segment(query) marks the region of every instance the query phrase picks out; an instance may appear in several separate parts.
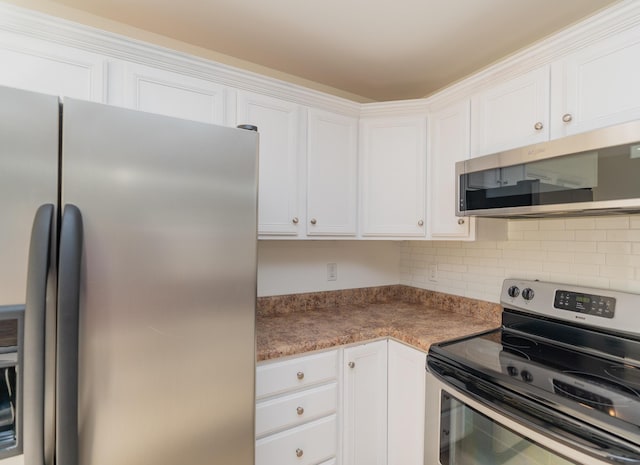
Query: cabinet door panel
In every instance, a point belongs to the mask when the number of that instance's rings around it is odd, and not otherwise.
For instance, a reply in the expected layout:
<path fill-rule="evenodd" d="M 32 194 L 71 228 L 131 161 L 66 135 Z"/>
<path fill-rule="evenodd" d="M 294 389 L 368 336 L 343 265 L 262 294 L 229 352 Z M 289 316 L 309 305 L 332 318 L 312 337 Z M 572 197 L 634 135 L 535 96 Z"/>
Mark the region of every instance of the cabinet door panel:
<path fill-rule="evenodd" d="M 549 139 L 549 67 L 545 66 L 526 74 L 497 85 L 477 95 L 472 101 L 472 155 L 477 156 L 545 141 Z"/>
<path fill-rule="evenodd" d="M 470 234 L 470 218 L 460 218 L 455 215 L 455 204 L 457 200 L 455 166 L 456 162 L 465 160 L 469 157 L 470 137 L 470 103 L 468 99 L 457 104 L 452 105 L 431 114 L 429 118 L 429 177 L 428 190 L 429 194 L 428 223 L 430 234 L 433 238 L 468 238 Z"/>
<path fill-rule="evenodd" d="M 352 347 L 344 350 L 344 450 L 343 465 L 385 465 L 387 452 L 387 340 Z"/>
<path fill-rule="evenodd" d="M 363 236 L 424 236 L 426 160 L 426 117 L 403 118 L 392 118 L 361 120 L 362 142 L 361 162 Z"/>
<path fill-rule="evenodd" d="M 388 465 L 423 465 L 424 457 L 425 396 L 425 382 L 426 372 L 425 368 L 426 354 L 391 340 L 390 339 L 388 349 Z"/>
<path fill-rule="evenodd" d="M 552 70 L 552 81 L 553 87 L 552 102 L 552 136 L 555 138 L 634 120 L 640 118 L 640 88 L 638 81 L 640 70 L 640 26 L 633 29 L 598 42 L 554 64 Z M 564 115 L 570 115 L 570 121 L 563 121 Z"/>
<path fill-rule="evenodd" d="M 294 236 L 298 234 L 299 225 L 302 220 L 298 202 L 299 196 L 298 173 L 299 135 L 301 118 L 299 105 L 270 97 L 247 92 L 239 92 L 237 114 L 238 124 L 251 124 L 257 126 L 260 134 L 259 153 L 259 199 L 258 203 L 259 235 L 287 235 Z"/>
<path fill-rule="evenodd" d="M 316 110 L 309 110 L 307 156 L 307 235 L 356 235 L 357 164 L 357 119 Z"/>
<path fill-rule="evenodd" d="M 63 96 L 104 103 L 105 99 L 105 77 L 107 65 L 104 57 L 77 49 L 34 39 L 3 32 L 0 35 L 0 85 L 54 95 Z"/>
<path fill-rule="evenodd" d="M 124 93 L 125 99 L 124 106 L 143 111 L 202 122 L 221 125 L 225 125 L 225 87 L 206 80 L 132 63 L 125 66 L 125 88 Z"/>

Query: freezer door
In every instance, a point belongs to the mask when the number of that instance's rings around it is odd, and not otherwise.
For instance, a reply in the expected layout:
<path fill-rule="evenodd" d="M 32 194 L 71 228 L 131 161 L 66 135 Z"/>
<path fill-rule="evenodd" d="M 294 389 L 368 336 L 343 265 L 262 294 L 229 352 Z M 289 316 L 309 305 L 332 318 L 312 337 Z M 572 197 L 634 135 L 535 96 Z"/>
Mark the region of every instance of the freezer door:
<path fill-rule="evenodd" d="M 2 218 L 0 229 L 0 305 L 24 304 L 25 300 L 29 246 L 32 226 L 39 205 L 56 203 L 57 197 L 58 148 L 59 130 L 58 118 L 59 112 L 58 97 L 49 96 L 0 86 L 0 214 Z"/>
<path fill-rule="evenodd" d="M 77 206 L 84 235 L 80 271 L 78 365 L 78 463 L 84 465 L 253 465 L 254 456 L 254 403 L 256 260 L 257 132 L 226 128 L 67 99 L 64 104 L 63 143 L 62 203 Z M 58 389 L 66 388 L 62 378 Z"/>

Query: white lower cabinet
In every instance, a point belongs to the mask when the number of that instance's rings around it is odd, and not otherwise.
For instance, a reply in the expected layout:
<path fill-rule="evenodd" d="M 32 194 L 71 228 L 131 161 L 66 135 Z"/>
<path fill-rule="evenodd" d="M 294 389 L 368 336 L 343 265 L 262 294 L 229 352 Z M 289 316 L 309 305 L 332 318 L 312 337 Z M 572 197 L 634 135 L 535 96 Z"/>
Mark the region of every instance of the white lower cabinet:
<path fill-rule="evenodd" d="M 383 340 L 351 347 L 344 349 L 344 363 L 343 390 L 344 394 L 343 415 L 344 432 L 343 457 L 343 465 L 386 465 L 387 439 L 387 340 Z"/>
<path fill-rule="evenodd" d="M 259 364 L 256 379 L 257 402 L 256 409 L 256 465 L 423 465 L 425 420 L 425 353 L 393 340 L 386 339 L 319 353 Z"/>
<path fill-rule="evenodd" d="M 389 339 L 388 352 L 388 460 L 387 465 L 423 465 L 424 455 L 425 407 L 426 353 Z"/>

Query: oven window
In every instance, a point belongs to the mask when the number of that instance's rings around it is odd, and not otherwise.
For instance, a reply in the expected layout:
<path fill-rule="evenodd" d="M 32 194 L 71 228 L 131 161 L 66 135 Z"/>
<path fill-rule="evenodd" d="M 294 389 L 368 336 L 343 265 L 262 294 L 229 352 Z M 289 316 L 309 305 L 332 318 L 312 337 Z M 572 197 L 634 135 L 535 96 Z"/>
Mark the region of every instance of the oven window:
<path fill-rule="evenodd" d="M 578 465 L 576 463 L 559 456 L 552 451 L 505 427 L 454 398 L 445 392 L 442 392 L 441 399 L 440 432 L 440 464 L 445 465 L 544 465 L 550 464 L 559 465 Z"/>

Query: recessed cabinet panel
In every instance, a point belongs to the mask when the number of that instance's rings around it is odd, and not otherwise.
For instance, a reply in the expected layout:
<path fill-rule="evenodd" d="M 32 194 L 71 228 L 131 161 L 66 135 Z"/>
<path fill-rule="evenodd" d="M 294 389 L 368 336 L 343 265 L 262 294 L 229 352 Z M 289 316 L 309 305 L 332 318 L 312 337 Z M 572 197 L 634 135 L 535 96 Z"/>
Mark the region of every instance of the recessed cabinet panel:
<path fill-rule="evenodd" d="M 310 109 L 308 117 L 307 170 L 307 235 L 356 235 L 357 166 L 357 141 L 358 119 L 316 110 Z"/>
<path fill-rule="evenodd" d="M 431 237 L 436 238 L 468 238 L 470 234 L 470 226 L 471 218 L 460 218 L 455 215 L 456 189 L 455 163 L 469 158 L 470 136 L 470 100 L 465 100 L 459 103 L 451 105 L 430 114 L 429 121 L 429 175 L 428 192 L 429 203 L 428 214 L 429 220 L 428 225 Z"/>
<path fill-rule="evenodd" d="M 640 88 L 638 81 L 640 70 L 640 26 L 603 40 L 583 49 L 554 64 L 552 70 L 552 137 L 556 138 L 629 121 L 640 118 Z"/>
<path fill-rule="evenodd" d="M 57 44 L 7 33 L 1 33 L 0 41 L 0 85 L 28 90 L 48 94 L 69 97 L 105 103 L 105 93 L 106 57 Z"/>
<path fill-rule="evenodd" d="M 237 124 L 251 124 L 257 126 L 260 134 L 259 151 L 259 171 L 258 232 L 262 235 L 297 235 L 302 222 L 301 209 L 298 203 L 299 195 L 298 172 L 299 136 L 301 121 L 299 105 L 275 98 L 247 92 L 238 92 Z"/>
<path fill-rule="evenodd" d="M 426 168 L 426 117 L 412 117 L 374 118 L 361 120 L 362 142 L 361 156 L 362 210 L 362 235 L 367 236 L 410 236 L 419 237 L 425 235 L 425 190 Z"/>
<path fill-rule="evenodd" d="M 221 125 L 225 125 L 225 87 L 210 81 L 172 72 L 137 64 L 128 64 L 125 69 L 125 106 L 138 110 L 202 122 Z"/>
<path fill-rule="evenodd" d="M 472 156 L 477 156 L 541 142 L 548 140 L 549 136 L 549 66 L 544 66 L 535 70 L 505 82 L 499 84 L 479 94 L 472 99 L 472 122 L 471 126 Z"/>

